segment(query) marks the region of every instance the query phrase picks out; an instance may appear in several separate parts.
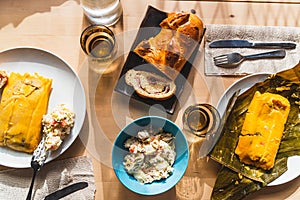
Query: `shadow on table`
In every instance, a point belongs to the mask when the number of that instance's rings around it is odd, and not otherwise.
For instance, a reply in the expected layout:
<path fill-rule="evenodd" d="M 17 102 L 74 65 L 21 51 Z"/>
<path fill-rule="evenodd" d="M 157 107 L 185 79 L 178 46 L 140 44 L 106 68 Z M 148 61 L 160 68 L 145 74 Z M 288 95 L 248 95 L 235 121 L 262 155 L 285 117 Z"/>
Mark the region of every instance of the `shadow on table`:
<path fill-rule="evenodd" d="M 0 23 L 0 29 L 8 24 L 12 23 L 14 27 L 18 26 L 25 18 L 32 15 L 37 13 L 41 13 L 50 12 L 53 6 L 54 7 L 59 6 L 67 2 L 67 0 L 44 1 L 29 0 L 23 1 L 25 0 L 11 0 L 7 1 L 0 1 L 0 13 L 1 18 Z M 13 18 L 11 18 L 10 12 L 12 12 L 19 13 Z M 75 1 L 79 4 L 79 0 Z M 7 16 L 6 14 L 7 11 Z"/>

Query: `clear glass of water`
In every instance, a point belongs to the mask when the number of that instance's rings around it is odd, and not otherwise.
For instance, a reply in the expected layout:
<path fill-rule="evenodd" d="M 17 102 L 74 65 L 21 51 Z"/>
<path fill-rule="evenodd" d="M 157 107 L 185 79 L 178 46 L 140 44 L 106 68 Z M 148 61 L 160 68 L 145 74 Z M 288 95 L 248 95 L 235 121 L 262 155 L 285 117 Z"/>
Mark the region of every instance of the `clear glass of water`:
<path fill-rule="evenodd" d="M 120 0 L 79 0 L 81 1 L 81 5 L 85 14 L 89 21 L 93 24 L 100 24 L 109 26 L 115 24 L 120 18 L 122 14 L 122 8 Z"/>
<path fill-rule="evenodd" d="M 113 31 L 106 26 L 102 25 L 91 25 L 85 29 L 82 33 L 80 38 L 80 42 L 82 49 L 88 57 L 89 67 L 94 71 L 102 74 L 110 72 L 110 67 L 115 58 L 117 50 L 117 43 Z"/>

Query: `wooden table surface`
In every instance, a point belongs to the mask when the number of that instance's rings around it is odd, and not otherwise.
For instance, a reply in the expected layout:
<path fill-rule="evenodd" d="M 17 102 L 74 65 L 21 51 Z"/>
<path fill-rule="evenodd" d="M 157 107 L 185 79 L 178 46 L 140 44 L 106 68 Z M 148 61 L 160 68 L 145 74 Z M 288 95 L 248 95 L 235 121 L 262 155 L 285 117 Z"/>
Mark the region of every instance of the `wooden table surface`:
<path fill-rule="evenodd" d="M 78 0 L 53 0 L 49 1 L 21 0 L 0 1 L 0 51 L 21 46 L 28 46 L 45 49 L 54 53 L 67 62 L 79 75 L 86 90 L 87 100 L 87 119 L 79 136 L 68 150 L 57 159 L 86 155 L 92 158 L 95 175 L 96 187 L 95 199 L 113 200 L 126 199 L 177 199 L 181 200 L 194 199 L 209 199 L 215 180 L 219 165 L 210 160 L 197 158 L 197 153 L 201 144 L 188 135 L 191 155 L 188 168 L 182 180 L 172 189 L 162 194 L 155 196 L 143 196 L 135 194 L 124 187 L 117 179 L 111 166 L 111 146 L 120 129 L 127 123 L 140 116 L 154 114 L 169 118 L 182 128 L 182 114 L 187 106 L 196 103 L 209 103 L 215 106 L 223 93 L 232 83 L 242 77 L 204 76 L 204 58 L 203 47 L 201 47 L 194 62 L 194 66 L 188 79 L 186 88 L 180 99 L 174 115 L 168 115 L 158 109 L 141 104 L 134 101 L 130 101 L 112 91 L 119 75 L 122 64 L 126 58 L 126 51 L 130 46 L 148 6 L 151 5 L 166 12 L 175 11 L 189 11 L 193 8 L 205 24 L 224 24 L 270 26 L 283 26 L 298 27 L 300 23 L 300 2 L 294 1 L 198 1 L 122 0 L 123 10 L 122 19 L 115 25 L 111 27 L 116 35 L 128 34 L 120 47 L 124 49 L 124 55 L 120 57 L 116 63 L 116 69 L 113 73 L 104 76 L 92 75 L 87 71 L 88 65 L 86 57 L 80 47 L 79 40 L 82 30 L 89 25 L 83 13 Z M 245 199 L 300 199 L 300 181 L 299 177 L 294 180 L 280 186 L 267 187 Z M 0 166 L 0 170 L 7 167 Z"/>

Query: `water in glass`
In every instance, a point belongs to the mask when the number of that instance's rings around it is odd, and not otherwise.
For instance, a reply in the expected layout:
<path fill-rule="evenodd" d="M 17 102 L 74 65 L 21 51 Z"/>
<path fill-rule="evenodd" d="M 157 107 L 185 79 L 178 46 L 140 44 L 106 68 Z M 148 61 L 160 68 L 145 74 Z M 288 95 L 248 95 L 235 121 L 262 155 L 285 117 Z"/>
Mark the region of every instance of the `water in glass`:
<path fill-rule="evenodd" d="M 115 24 L 119 19 L 122 13 L 122 8 L 121 4 L 119 0 L 81 0 L 81 5 L 85 14 L 89 20 L 92 24 L 100 24 L 109 26 Z"/>

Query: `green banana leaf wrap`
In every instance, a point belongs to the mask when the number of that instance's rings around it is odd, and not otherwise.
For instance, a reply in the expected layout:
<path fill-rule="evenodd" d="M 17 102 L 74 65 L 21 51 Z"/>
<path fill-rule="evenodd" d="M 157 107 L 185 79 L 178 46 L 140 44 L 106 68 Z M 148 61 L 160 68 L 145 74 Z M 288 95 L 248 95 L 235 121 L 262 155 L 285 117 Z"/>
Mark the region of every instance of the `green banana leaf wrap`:
<path fill-rule="evenodd" d="M 257 83 L 238 97 L 225 123 L 219 140 L 210 154 L 210 157 L 214 160 L 222 164 L 223 166 L 218 175 L 212 194 L 212 199 L 241 199 L 251 193 L 260 189 L 277 178 L 287 170 L 287 160 L 289 156 L 300 155 L 300 98 L 300 63 L 293 68 L 269 76 L 265 81 Z M 238 142 L 238 138 L 240 134 L 248 107 L 256 91 L 260 91 L 262 93 L 268 92 L 281 95 L 285 97 L 289 100 L 291 106 L 289 115 L 286 123 L 281 142 L 276 158 L 274 167 L 270 170 L 265 170 L 249 165 L 240 162 L 238 156 L 234 153 Z"/>

